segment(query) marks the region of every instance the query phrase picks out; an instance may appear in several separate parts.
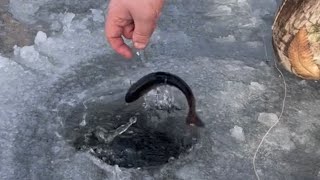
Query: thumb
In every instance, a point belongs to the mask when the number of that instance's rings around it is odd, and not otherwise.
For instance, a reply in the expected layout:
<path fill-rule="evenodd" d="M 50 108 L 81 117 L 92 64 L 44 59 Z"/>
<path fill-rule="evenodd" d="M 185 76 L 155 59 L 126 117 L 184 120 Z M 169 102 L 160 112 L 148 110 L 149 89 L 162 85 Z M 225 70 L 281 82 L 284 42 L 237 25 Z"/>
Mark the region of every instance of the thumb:
<path fill-rule="evenodd" d="M 156 18 L 152 19 L 150 19 L 142 21 L 139 21 L 135 22 L 135 28 L 133 34 L 132 39 L 134 43 L 135 48 L 140 49 L 144 49 L 147 45 L 152 34 L 156 26 Z"/>

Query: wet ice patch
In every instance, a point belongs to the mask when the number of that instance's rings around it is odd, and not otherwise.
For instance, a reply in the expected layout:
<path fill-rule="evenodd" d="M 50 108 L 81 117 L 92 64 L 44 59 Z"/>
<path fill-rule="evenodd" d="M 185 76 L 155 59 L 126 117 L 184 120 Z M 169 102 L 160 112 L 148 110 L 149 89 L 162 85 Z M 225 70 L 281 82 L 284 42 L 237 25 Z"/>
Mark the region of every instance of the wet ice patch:
<path fill-rule="evenodd" d="M 293 133 L 290 135 L 294 138 L 291 138 L 297 143 L 301 145 L 309 144 L 308 145 L 308 147 L 313 148 L 315 145 L 314 143 L 315 141 L 311 135 L 310 137 L 310 133 L 305 134 L 301 134 Z M 308 148 L 306 149 L 308 152 Z"/>
<path fill-rule="evenodd" d="M 226 90 L 220 92 L 218 98 L 221 99 L 221 104 L 232 107 L 232 109 L 240 109 L 245 107 L 250 101 L 255 99 L 259 97 L 264 91 L 258 88 L 255 88 L 255 86 L 249 85 L 249 86 L 243 83 L 239 82 L 227 81 L 226 84 Z"/>

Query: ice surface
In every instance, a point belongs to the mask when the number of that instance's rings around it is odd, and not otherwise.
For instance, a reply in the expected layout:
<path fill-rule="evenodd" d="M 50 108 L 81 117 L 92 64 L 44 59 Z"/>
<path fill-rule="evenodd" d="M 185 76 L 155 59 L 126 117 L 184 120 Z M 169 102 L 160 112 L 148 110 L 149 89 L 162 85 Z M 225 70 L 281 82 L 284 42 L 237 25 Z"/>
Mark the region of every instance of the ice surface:
<path fill-rule="evenodd" d="M 271 41 L 271 24 L 279 1 L 271 0 L 201 0 L 197 1 L 189 0 L 167 1 L 160 19 L 159 25 L 145 53 L 146 64 L 138 57 L 128 61 L 115 54 L 105 40 L 103 19 L 106 5 L 105 1 L 85 1 L 11 0 L 9 8 L 14 17 L 30 26 L 46 27 L 34 37 L 34 45 L 21 47 L 15 46 L 13 56 L 0 55 L 0 175 L 1 179 L 168 179 L 243 179 L 250 180 L 255 178 L 251 162 L 254 152 L 262 137 L 271 125 L 278 120 L 281 109 L 284 92 L 282 80 L 273 65 L 273 51 Z M 87 153 L 76 151 L 65 138 L 70 125 L 82 123 L 85 112 L 84 101 L 88 107 L 121 100 L 131 83 L 153 71 L 167 71 L 175 74 L 184 79 L 191 87 L 196 97 L 198 115 L 207 126 L 200 130 L 200 139 L 190 152 L 154 170 L 142 169 L 127 169 L 105 164 Z M 319 83 L 311 81 L 303 81 L 285 72 L 288 90 L 285 110 L 279 125 L 272 130 L 257 155 L 257 168 L 261 179 L 319 179 L 320 145 L 319 139 L 320 121 L 320 104 Z M 168 88 L 169 93 L 161 98 L 160 105 L 173 101 L 183 112 L 187 110 L 186 100 L 180 91 Z M 158 119 L 165 121 L 167 114 L 163 113 L 159 118 L 149 119 L 156 126 Z M 146 98 L 152 102 L 156 91 L 151 91 Z M 79 118 L 75 120 L 68 118 L 75 112 L 79 114 Z M 88 126 L 92 117 L 88 116 L 82 126 Z M 111 105 L 108 111 L 114 110 Z"/>

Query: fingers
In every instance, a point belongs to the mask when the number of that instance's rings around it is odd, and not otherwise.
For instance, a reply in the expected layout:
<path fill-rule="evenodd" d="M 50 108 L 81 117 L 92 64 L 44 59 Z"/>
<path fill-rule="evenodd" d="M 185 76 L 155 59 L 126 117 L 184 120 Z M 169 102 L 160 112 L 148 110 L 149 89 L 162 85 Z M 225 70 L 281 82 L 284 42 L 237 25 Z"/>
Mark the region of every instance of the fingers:
<path fill-rule="evenodd" d="M 132 22 L 132 24 L 125 26 L 124 29 L 123 36 L 128 39 L 132 39 L 134 29 L 134 25 Z"/>
<path fill-rule="evenodd" d="M 140 12 L 144 12 L 140 14 L 133 14 L 134 23 L 135 25 L 132 39 L 134 44 L 135 48 L 140 49 L 144 49 L 147 45 L 151 36 L 155 29 L 157 24 L 158 19 L 160 15 L 163 4 L 163 0 L 156 0 L 158 1 L 153 1 L 154 4 L 150 5 L 150 7 L 145 9 L 141 9 Z"/>
<path fill-rule="evenodd" d="M 151 19 L 140 21 L 139 20 L 135 21 L 135 28 L 133 34 L 132 39 L 134 43 L 135 48 L 140 49 L 144 49 L 147 45 L 152 34 L 156 26 L 156 19 L 154 18 L 155 19 Z"/>
<path fill-rule="evenodd" d="M 118 53 L 126 58 L 132 58 L 132 53 L 130 49 L 124 42 L 121 36 L 125 31 L 127 36 L 129 37 L 130 33 L 129 29 L 126 29 L 124 28 L 126 24 L 124 21 L 125 20 L 120 20 L 111 16 L 110 16 L 107 21 L 105 26 L 106 32 L 106 36 L 107 40 L 113 49 Z"/>
<path fill-rule="evenodd" d="M 105 33 L 107 40 L 113 49 L 118 53 L 123 56 L 127 58 L 132 58 L 133 55 L 129 47 L 123 42 L 122 36 L 128 39 L 132 39 L 134 44 L 135 48 L 140 49 L 144 49 L 147 45 L 152 34 L 155 29 L 158 18 L 163 4 L 163 0 L 157 0 L 153 1 L 145 0 L 139 0 L 135 1 L 129 0 L 111 0 L 109 5 L 109 9 L 105 26 Z"/>

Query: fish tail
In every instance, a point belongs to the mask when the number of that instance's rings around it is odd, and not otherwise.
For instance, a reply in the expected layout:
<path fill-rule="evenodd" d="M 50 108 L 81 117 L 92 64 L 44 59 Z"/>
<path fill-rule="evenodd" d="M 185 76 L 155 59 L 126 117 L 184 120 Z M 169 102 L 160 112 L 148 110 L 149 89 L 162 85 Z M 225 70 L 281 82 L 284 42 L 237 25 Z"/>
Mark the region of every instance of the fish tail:
<path fill-rule="evenodd" d="M 201 119 L 196 115 L 189 114 L 186 121 L 187 124 L 193 126 L 203 127 L 205 126 Z"/>

